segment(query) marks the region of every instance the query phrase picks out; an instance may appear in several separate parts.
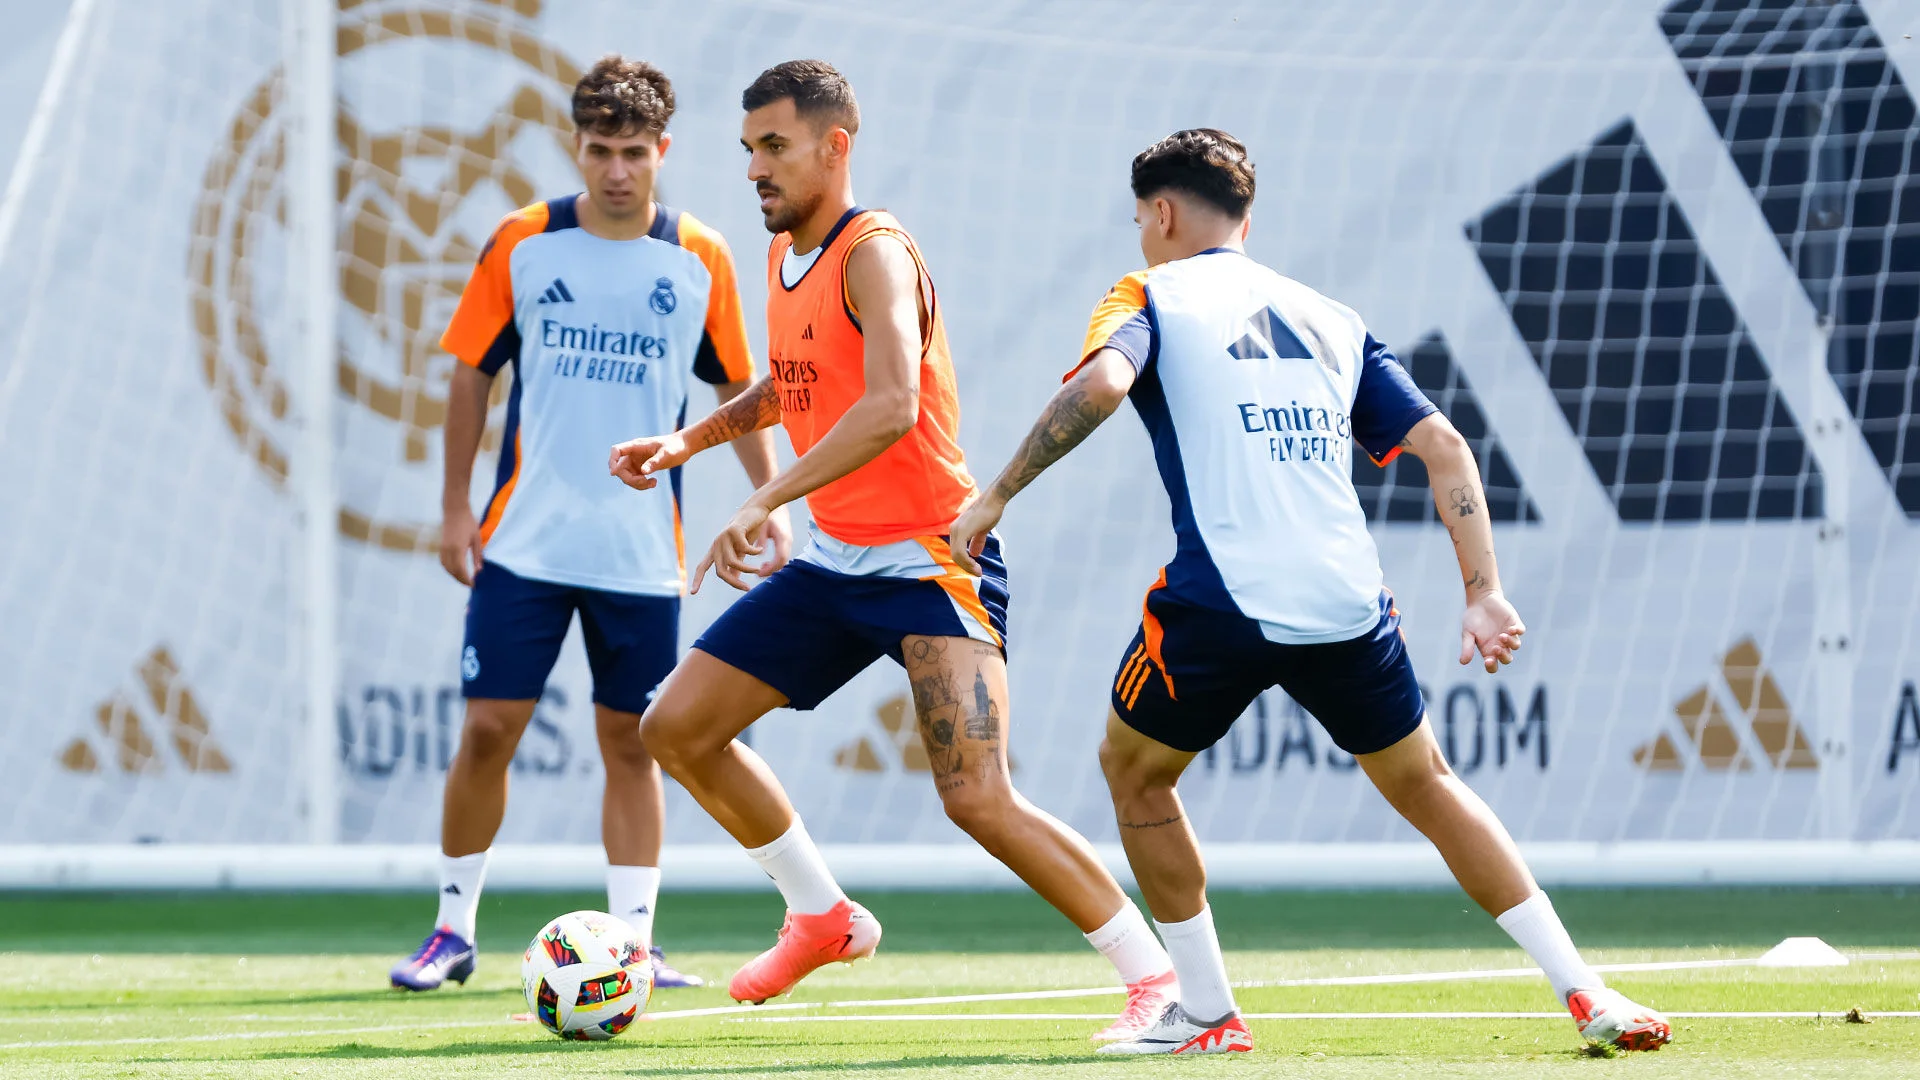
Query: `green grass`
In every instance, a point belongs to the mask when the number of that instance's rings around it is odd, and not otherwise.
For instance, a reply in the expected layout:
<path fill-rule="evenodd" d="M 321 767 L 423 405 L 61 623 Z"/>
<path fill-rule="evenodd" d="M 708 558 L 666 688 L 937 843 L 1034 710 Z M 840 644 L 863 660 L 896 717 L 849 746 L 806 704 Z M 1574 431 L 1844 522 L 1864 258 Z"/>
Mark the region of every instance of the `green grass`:
<path fill-rule="evenodd" d="M 1829 1019 L 1678 1019 L 1676 1043 L 1659 1053 L 1600 1059 L 1583 1054 L 1567 1018 L 1458 1020 L 1253 1020 L 1257 1051 L 1230 1059 L 1120 1061 L 1092 1056 L 1086 1038 L 1118 1004 L 1118 996 L 913 1006 L 834 1008 L 676 1019 L 673 1011 L 731 1004 L 719 988 L 658 993 L 644 1022 L 610 1044 L 565 1044 L 510 1016 L 525 1009 L 518 988 L 518 949 L 551 914 L 602 903 L 596 895 L 489 894 L 481 917 L 486 954 L 469 986 L 421 996 L 384 990 L 386 967 L 420 938 L 432 898 L 379 895 L 14 895 L 0 900 L 0 1077 L 72 1077 L 809 1076 L 907 1077 L 1364 1076 L 1920 1076 L 1920 1020 L 1884 1017 L 1869 1026 L 1841 1022 L 1838 1013 L 1920 1010 L 1920 890 L 1828 890 L 1558 890 L 1555 902 L 1575 936 L 1598 962 L 1752 957 L 1787 935 L 1815 934 L 1844 949 L 1910 957 L 1859 959 L 1846 968 L 1790 970 L 1737 967 L 1614 975 L 1612 983 L 1635 998 L 1672 1011 L 1822 1011 Z M 789 1001 L 818 1002 L 1101 986 L 1111 974 L 1065 921 L 1027 893 L 862 895 L 887 928 L 876 962 L 818 972 Z M 1218 893 L 1213 900 L 1235 978 L 1254 981 L 1360 974 L 1514 967 L 1526 963 L 1495 926 L 1454 891 L 1400 893 Z M 1549 1011 L 1556 1005 L 1542 979 L 1526 978 L 1377 986 L 1252 987 L 1239 993 L 1246 1012 Z M 679 965 L 721 983 L 736 964 L 767 944 L 781 912 L 773 894 L 665 895 L 661 933 Z M 938 1013 L 939 1019 L 864 1023 L 814 1017 Z M 1084 1019 L 968 1019 L 969 1015 L 1084 1014 Z"/>

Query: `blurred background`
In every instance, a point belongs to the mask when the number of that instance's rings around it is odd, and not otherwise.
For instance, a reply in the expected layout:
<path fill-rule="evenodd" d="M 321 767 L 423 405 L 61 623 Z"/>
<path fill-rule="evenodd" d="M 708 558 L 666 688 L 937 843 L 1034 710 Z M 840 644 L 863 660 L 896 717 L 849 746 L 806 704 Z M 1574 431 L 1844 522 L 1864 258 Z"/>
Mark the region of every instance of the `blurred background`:
<path fill-rule="evenodd" d="M 1221 126 L 1248 143 L 1260 178 L 1249 254 L 1359 310 L 1478 451 L 1508 591 L 1530 626 L 1525 654 L 1495 677 L 1457 666 L 1459 578 L 1417 462 L 1355 468 L 1436 727 L 1451 759 L 1555 881 L 1920 882 L 1920 231 L 1919 4 L 1904 0 L 1617 0 L 1607 3 L 1136 4 L 980 2 L 959 13 L 889 0 L 169 0 L 4 4 L 0 94 L 0 886 L 432 883 L 441 780 L 459 733 L 462 590 L 435 558 L 447 357 L 436 342 L 491 226 L 515 206 L 576 191 L 566 102 L 578 73 L 607 51 L 658 63 L 679 94 L 661 197 L 718 227 L 733 245 L 756 351 L 764 345 L 765 239 L 739 143 L 739 91 L 767 65 L 802 56 L 832 60 L 860 95 L 855 193 L 916 233 L 942 295 L 963 397 L 963 442 L 977 476 L 995 473 L 1078 351 L 1088 312 L 1112 281 L 1140 265 L 1126 170 L 1136 151 L 1181 126 Z M 1173 537 L 1143 431 L 1122 414 L 1009 512 L 1015 779 L 1029 797 L 1102 843 L 1115 839 L 1095 756 L 1112 672 Z M 1446 881 L 1444 868 L 1300 708 L 1274 691 L 1190 772 L 1182 788 L 1217 875 L 1242 884 L 1414 884 Z M 775 713 L 752 732 L 849 885 L 1009 882 L 943 818 L 914 735 L 902 673 L 883 663 L 812 714 Z M 597 763 L 584 656 L 570 643 L 518 756 L 495 882 L 585 885 L 598 881 Z M 677 788 L 670 794 L 668 886 L 761 881 L 723 833 Z M 728 455 L 690 465 L 683 513 L 697 551 L 747 491 Z M 684 645 L 733 598 L 717 586 L 688 602 Z"/>

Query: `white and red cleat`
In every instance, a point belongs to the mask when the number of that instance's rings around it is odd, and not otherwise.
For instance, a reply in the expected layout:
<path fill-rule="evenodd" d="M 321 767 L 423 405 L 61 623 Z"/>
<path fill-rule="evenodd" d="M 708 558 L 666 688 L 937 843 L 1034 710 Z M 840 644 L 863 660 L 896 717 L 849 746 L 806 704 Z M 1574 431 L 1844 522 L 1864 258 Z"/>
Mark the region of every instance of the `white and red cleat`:
<path fill-rule="evenodd" d="M 1249 1051 L 1254 1047 L 1251 1035 L 1243 1019 L 1236 1012 L 1213 1022 L 1197 1021 L 1188 1016 L 1177 1000 L 1168 1003 L 1153 1025 L 1136 1037 L 1101 1047 L 1098 1053 L 1120 1055 L 1177 1054 L 1211 1054 Z"/>
<path fill-rule="evenodd" d="M 1154 1026 L 1168 1005 L 1176 999 L 1178 994 L 1177 975 L 1170 969 L 1164 973 L 1129 984 L 1126 988 L 1126 1001 L 1121 1014 L 1112 1024 L 1092 1037 L 1095 1042 L 1113 1042 L 1133 1039 Z"/>
<path fill-rule="evenodd" d="M 1567 1004 L 1582 1037 L 1591 1044 L 1608 1044 L 1627 1051 L 1656 1050 L 1671 1039 L 1671 1026 L 1665 1017 L 1653 1010 L 1634 1003 L 1615 990 L 1574 990 L 1569 996 Z"/>
<path fill-rule="evenodd" d="M 734 1000 L 759 1004 L 786 993 L 816 969 L 833 962 L 848 963 L 874 955 L 882 935 L 882 927 L 865 908 L 844 898 L 833 908 L 822 914 L 787 914 L 775 945 L 744 965 L 731 979 L 728 992 Z"/>

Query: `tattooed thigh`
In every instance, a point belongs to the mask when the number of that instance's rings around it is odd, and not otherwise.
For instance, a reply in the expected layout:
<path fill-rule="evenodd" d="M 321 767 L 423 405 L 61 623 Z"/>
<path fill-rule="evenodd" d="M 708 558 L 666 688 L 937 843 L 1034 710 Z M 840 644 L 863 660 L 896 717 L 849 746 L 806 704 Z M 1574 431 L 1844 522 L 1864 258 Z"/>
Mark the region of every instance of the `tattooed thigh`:
<path fill-rule="evenodd" d="M 1008 703 L 1005 661 L 996 646 L 966 638 L 914 636 L 903 640 L 903 652 L 919 727 L 937 789 L 943 794 L 968 785 L 1005 782 Z"/>

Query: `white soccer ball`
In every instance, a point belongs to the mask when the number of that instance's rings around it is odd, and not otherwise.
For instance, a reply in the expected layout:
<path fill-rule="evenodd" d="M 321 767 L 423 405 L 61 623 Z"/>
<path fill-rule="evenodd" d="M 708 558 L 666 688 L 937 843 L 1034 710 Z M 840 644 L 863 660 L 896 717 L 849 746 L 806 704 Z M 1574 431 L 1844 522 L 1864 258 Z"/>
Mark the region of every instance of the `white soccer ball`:
<path fill-rule="evenodd" d="M 524 995 L 536 1021 L 565 1040 L 610 1040 L 634 1022 L 648 1004 L 652 989 L 652 961 L 631 926 L 616 917 L 599 911 L 575 911 L 553 919 L 535 936 L 524 956 L 522 971 Z"/>

